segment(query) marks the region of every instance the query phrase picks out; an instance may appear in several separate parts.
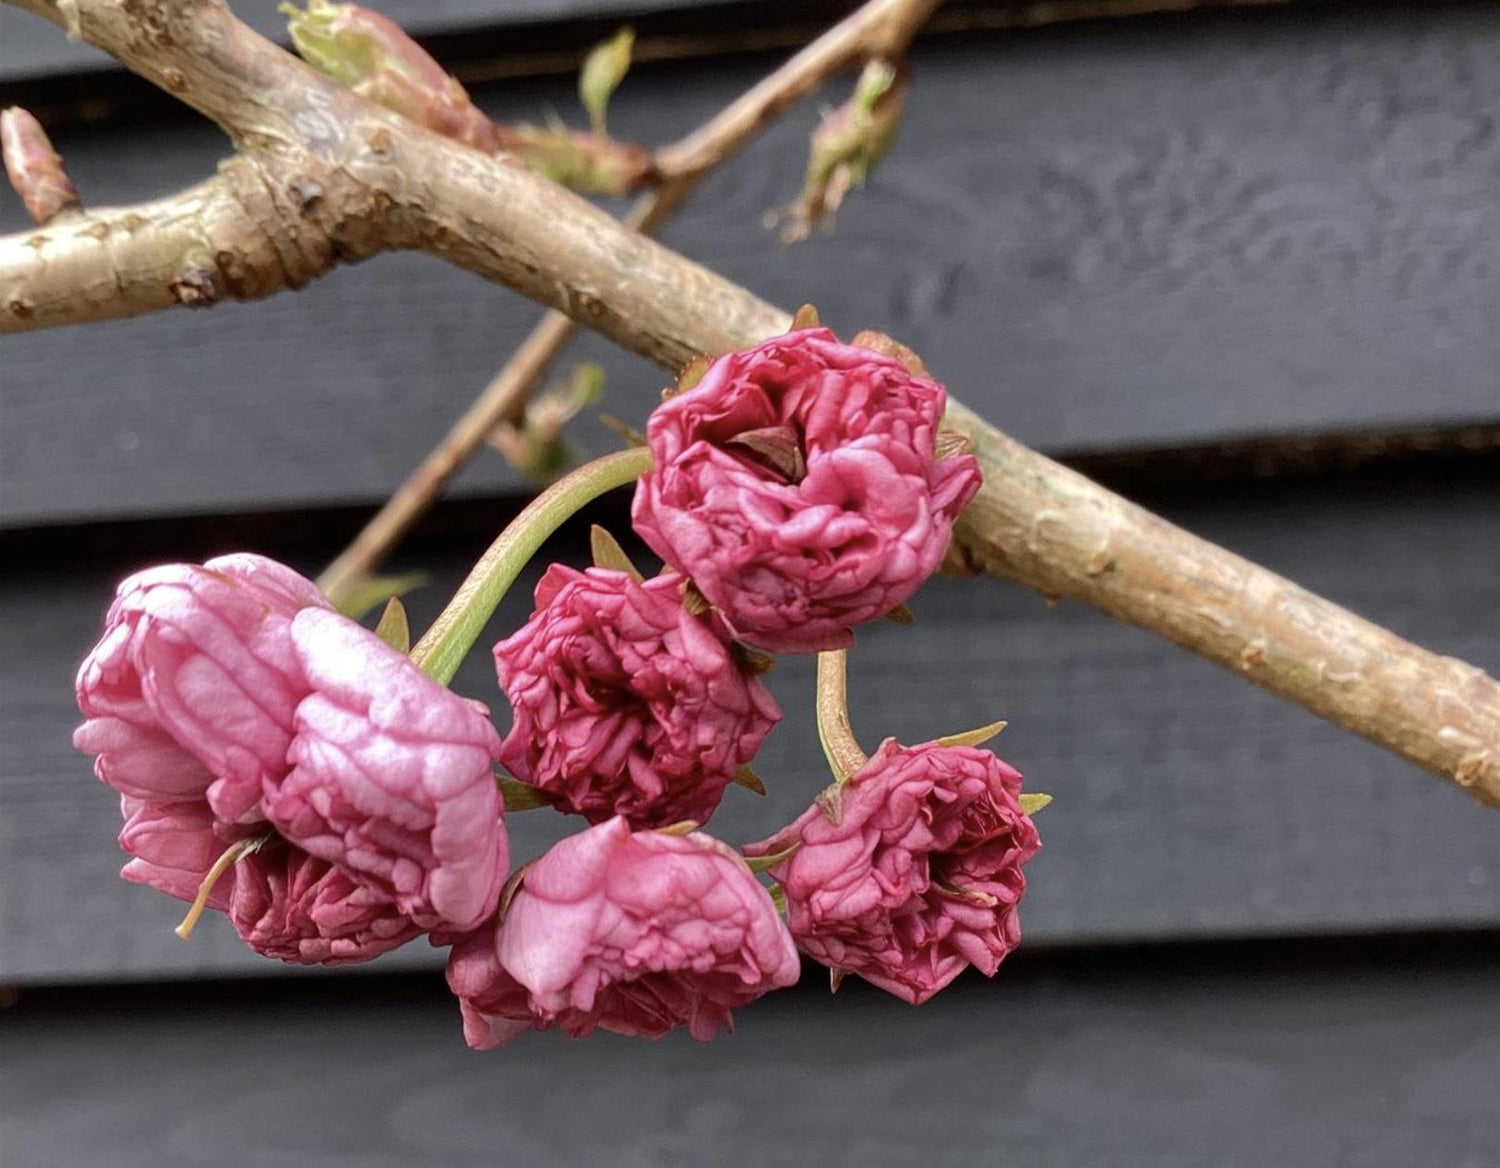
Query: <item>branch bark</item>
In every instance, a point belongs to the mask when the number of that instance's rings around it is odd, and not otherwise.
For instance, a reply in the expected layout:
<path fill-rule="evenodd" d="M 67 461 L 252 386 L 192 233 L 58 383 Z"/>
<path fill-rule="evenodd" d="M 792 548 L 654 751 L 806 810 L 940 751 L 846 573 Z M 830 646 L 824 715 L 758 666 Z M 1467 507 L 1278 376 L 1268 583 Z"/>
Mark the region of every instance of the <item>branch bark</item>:
<path fill-rule="evenodd" d="M 665 222 L 711 171 L 737 152 L 776 117 L 814 91 L 836 73 L 871 55 L 899 57 L 939 0 L 869 0 L 866 4 L 805 47 L 691 134 L 655 153 L 658 187 L 641 198 L 625 221 L 632 230 L 649 235 Z M 577 326 L 569 316 L 555 309 L 549 311 L 467 410 L 317 580 L 335 604 L 378 569 L 400 540 L 431 506 L 447 482 L 471 458 L 499 423 L 517 416 L 549 366 L 574 336 Z"/>
<path fill-rule="evenodd" d="M 357 257 L 385 247 L 420 247 L 531 296 L 673 370 L 694 355 L 743 347 L 788 328 L 788 314 L 622 225 L 588 203 L 512 166 L 443 140 L 345 93 L 242 26 L 211 0 L 74 0 L 68 6 L 85 38 L 219 121 L 256 161 L 278 219 L 258 223 L 264 236 L 296 242 L 301 256 Z M 1185 647 L 1469 790 L 1479 801 L 1500 806 L 1500 685 L 1472 666 L 1421 649 L 1273 574 L 1169 524 L 1015 442 L 953 402 L 949 422 L 969 435 L 984 465 L 986 484 L 957 531 L 959 553 L 970 567 L 1026 584 L 1050 596 L 1076 598 Z M 161 279 L 161 269 L 135 262 L 140 247 L 128 233 L 106 257 L 82 247 L 71 268 L 58 258 L 9 275 L 34 304 L 59 299 L 40 290 L 63 285 L 58 272 L 103 287 L 88 265 L 113 275 L 127 259 L 144 278 Z M 141 312 L 174 301 L 121 287 Z M 56 0 L 21 0 L 22 5 L 66 24 Z M 34 328 L 35 313 L 23 323 L 7 308 L 7 325 Z M 62 323 L 63 312 L 53 310 L 40 323 Z M 98 320 L 101 304 L 74 318 Z M 244 260 L 262 254 L 245 243 Z"/>

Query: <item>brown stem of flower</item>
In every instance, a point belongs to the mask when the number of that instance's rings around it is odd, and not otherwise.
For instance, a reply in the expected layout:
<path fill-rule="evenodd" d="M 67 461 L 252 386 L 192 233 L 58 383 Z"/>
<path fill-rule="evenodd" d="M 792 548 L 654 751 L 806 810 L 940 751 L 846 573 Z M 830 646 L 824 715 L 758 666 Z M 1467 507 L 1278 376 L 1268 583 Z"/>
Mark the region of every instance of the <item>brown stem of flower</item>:
<path fill-rule="evenodd" d="M 216 884 L 241 859 L 259 850 L 267 842 L 269 835 L 239 840 L 230 845 L 220 854 L 201 881 L 195 898 L 183 919 L 173 932 L 184 941 L 190 938 Z"/>
<path fill-rule="evenodd" d="M 71 30 L 223 125 L 244 152 L 192 193 L 103 217 L 91 233 L 28 231 L 0 240 L 0 332 L 131 315 L 172 304 L 269 293 L 329 270 L 337 257 L 359 257 L 394 248 L 420 248 L 530 296 L 671 370 L 697 355 L 739 349 L 787 329 L 790 315 L 639 234 L 544 179 L 439 137 L 349 93 L 249 30 L 212 0 L 7 0 Z M 1022 583 L 1052 597 L 1072 597 L 1170 640 L 1500 806 L 1500 685 L 1472 665 L 1428 652 L 1265 570 L 1160 519 L 1017 443 L 951 399 L 946 425 L 968 435 L 985 473 L 984 487 L 956 528 L 955 557 L 964 566 Z M 258 182 L 230 182 L 238 171 Z"/>
<path fill-rule="evenodd" d="M 826 757 L 839 785 L 846 784 L 869 760 L 854 735 L 848 711 L 847 690 L 847 650 L 841 650 L 819 652 L 817 662 L 816 699 L 817 722 L 820 740 Z"/>
<path fill-rule="evenodd" d="M 790 107 L 813 92 L 837 72 L 872 54 L 899 56 L 939 0 L 872 0 L 804 48 L 694 132 L 655 153 L 656 189 L 639 198 L 624 222 L 628 228 L 649 235 L 661 226 L 708 175 Z M 398 543 L 431 506 L 448 481 L 479 450 L 496 427 L 519 418 L 545 372 L 574 335 L 578 325 L 561 311 L 549 311 L 469 408 L 320 577 L 319 584 L 335 603 L 380 567 Z"/>

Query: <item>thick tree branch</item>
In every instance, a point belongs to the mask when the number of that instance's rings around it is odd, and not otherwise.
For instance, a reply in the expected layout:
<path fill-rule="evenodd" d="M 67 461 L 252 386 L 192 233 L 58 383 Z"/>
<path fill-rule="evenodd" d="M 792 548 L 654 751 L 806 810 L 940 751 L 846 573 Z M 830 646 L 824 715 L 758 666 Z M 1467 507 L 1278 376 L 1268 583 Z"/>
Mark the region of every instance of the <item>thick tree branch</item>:
<path fill-rule="evenodd" d="M 285 203 L 296 191 L 284 189 L 255 156 L 239 156 L 221 165 L 219 175 L 174 196 L 125 208 L 101 208 L 60 216 L 44 226 L 0 239 L 0 319 L 19 329 L 122 318 L 175 306 L 204 307 L 223 299 L 253 299 L 303 285 L 333 265 L 333 242 L 322 233 L 302 227 Z"/>
<path fill-rule="evenodd" d="M 939 0 L 871 0 L 799 52 L 688 136 L 656 152 L 657 188 L 640 198 L 625 223 L 643 234 L 653 234 L 713 169 L 736 153 L 776 117 L 826 82 L 830 76 L 871 55 L 900 56 Z M 379 568 L 406 532 L 424 515 L 448 481 L 478 450 L 499 423 L 516 417 L 551 363 L 573 337 L 577 326 L 571 317 L 555 309 L 548 312 L 475 401 L 318 579 L 321 587 L 336 603 Z"/>
<path fill-rule="evenodd" d="M 442 140 L 335 88 L 205 0 L 75 0 L 83 36 L 220 121 L 257 158 L 266 182 L 286 181 L 269 196 L 283 217 L 266 235 L 311 243 L 304 253 L 358 256 L 386 247 L 421 247 L 525 293 L 672 369 L 695 354 L 740 348 L 788 327 L 788 314 L 618 223 L 589 204 L 519 169 Z M 1144 512 L 1091 482 L 1014 442 L 954 403 L 949 420 L 970 435 L 985 467 L 985 487 L 957 533 L 966 563 L 1056 596 L 1074 597 L 1186 647 L 1468 789 L 1483 802 L 1500 806 L 1500 686 L 1477 669 L 1427 652 L 1266 571 Z M 64 24 L 53 2 L 23 0 Z"/>

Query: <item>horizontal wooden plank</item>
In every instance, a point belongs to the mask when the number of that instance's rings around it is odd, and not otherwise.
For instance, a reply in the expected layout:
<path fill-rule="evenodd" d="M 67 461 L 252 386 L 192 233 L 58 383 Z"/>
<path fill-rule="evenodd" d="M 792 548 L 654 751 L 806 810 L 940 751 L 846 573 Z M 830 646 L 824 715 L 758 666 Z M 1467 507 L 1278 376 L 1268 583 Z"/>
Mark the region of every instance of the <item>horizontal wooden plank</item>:
<path fill-rule="evenodd" d="M 222 1162 L 307 1168 L 588 1164 L 640 1167 L 737 1161 L 778 1168 L 826 1164 L 1110 1168 L 1126 1165 L 1486 1166 L 1500 1140 L 1492 1071 L 1500 1060 L 1500 959 L 1493 941 L 1345 945 L 1328 956 L 1280 949 L 1098 954 L 1008 962 L 992 985 L 968 978 L 918 1010 L 850 982 L 833 999 L 807 974 L 802 985 L 741 1011 L 736 1034 L 703 1046 L 678 1033 L 656 1044 L 601 1035 L 581 1044 L 547 1033 L 480 1056 L 463 1047 L 456 1009 L 438 981 L 363 979 L 191 992 L 151 987 L 129 994 L 24 994 L 5 1020 L 0 1117 L 10 1158 L 31 1168 L 175 1168 Z"/>
<path fill-rule="evenodd" d="M 1052 945 L 1192 937 L 1244 937 L 1500 925 L 1500 854 L 1494 846 L 1496 819 L 1460 792 L 1168 645 L 1073 605 L 1051 610 L 1032 594 L 991 582 L 938 579 L 916 598 L 916 627 L 878 626 L 861 635 L 853 663 L 854 724 L 871 745 L 888 733 L 912 742 L 1005 717 L 1012 723 L 999 745 L 1036 788 L 1057 796 L 1041 821 L 1046 848 L 1034 863 L 1024 922 L 1028 938 Z M 218 920 L 183 944 L 170 934 L 181 906 L 116 878 L 116 803 L 69 747 L 72 669 L 94 635 L 115 574 L 171 541 L 122 556 L 85 547 L 49 558 L 36 544 L 11 557 L 0 588 L 6 651 L 0 679 L 0 870 L 8 893 L 0 909 L 0 983 L 271 972 L 282 968 L 251 956 Z M 1202 489 L 1146 499 L 1171 517 L 1435 649 L 1500 673 L 1500 545 L 1494 540 L 1499 476 L 1494 460 L 1465 477 L 1360 476 L 1341 481 Z M 764 800 L 733 790 L 712 827 L 731 842 L 760 838 L 798 812 L 827 780 L 811 717 L 811 662 L 787 658 L 771 676 L 787 715 L 756 761 L 771 790 Z M 427 620 L 483 537 L 450 535 L 437 546 L 419 544 L 410 563 L 436 567 L 440 582 L 410 598 L 415 624 Z M 538 851 L 565 823 L 538 811 L 511 818 L 517 858 Z M 482 651 L 460 675 L 458 686 L 506 715 Z M 235 546 L 244 534 L 225 531 L 175 550 L 179 557 Z M 291 525 L 292 559 L 315 567 L 315 536 Z M 526 599 L 513 593 L 495 627 L 497 635 L 524 618 Z M 432 964 L 435 954 L 411 945 L 386 965 Z"/>
<path fill-rule="evenodd" d="M 394 19 L 412 35 L 425 40 L 434 37 L 462 37 L 480 30 L 563 22 L 572 24 L 635 19 L 693 9 L 711 9 L 724 12 L 727 17 L 739 10 L 764 7 L 744 0 L 710 3 L 705 0 L 379 0 L 369 6 Z M 19 82 L 45 76 L 114 67 L 113 60 L 87 44 L 67 40 L 55 26 L 29 14 L 8 7 L 0 9 L 0 44 L 6 48 L 0 63 L 0 82 Z M 285 43 L 286 22 L 273 3 L 240 2 L 233 5 L 237 15 L 259 33 Z"/>
<path fill-rule="evenodd" d="M 1263 12 L 1234 19 L 1131 23 L 927 43 L 917 54 L 908 125 L 873 187 L 850 200 L 838 231 L 782 252 L 757 225 L 762 212 L 796 190 L 811 109 L 789 119 L 716 177 L 666 235 L 673 245 L 784 305 L 813 299 L 840 328 L 882 327 L 913 343 L 959 395 L 1026 441 L 1057 452 L 1176 446 L 1261 435 L 1463 424 L 1500 419 L 1500 334 L 1494 327 L 1500 242 L 1500 138 L 1488 129 L 1500 112 L 1500 9 L 1442 8 Z M 380 499 L 429 448 L 537 318 L 535 307 L 427 257 L 388 256 L 268 302 L 6 339 L 0 391 L 0 524 L 17 524 Z M 155 195 L 208 172 L 222 144 L 215 133 L 183 123 L 128 134 L 69 132 L 60 144 L 86 196 L 100 202 Z M 687 129 L 756 78 L 765 60 L 739 59 L 643 69 L 620 93 L 618 132 L 658 142 Z M 611 413 L 639 420 L 662 382 L 660 373 L 593 340 L 577 350 L 609 365 Z M 482 91 L 484 103 L 507 117 L 573 106 L 568 81 L 555 78 Z M 494 456 L 463 477 L 459 491 L 480 494 L 514 485 Z M 590 420 L 577 427 L 581 446 L 596 452 L 614 439 Z"/>

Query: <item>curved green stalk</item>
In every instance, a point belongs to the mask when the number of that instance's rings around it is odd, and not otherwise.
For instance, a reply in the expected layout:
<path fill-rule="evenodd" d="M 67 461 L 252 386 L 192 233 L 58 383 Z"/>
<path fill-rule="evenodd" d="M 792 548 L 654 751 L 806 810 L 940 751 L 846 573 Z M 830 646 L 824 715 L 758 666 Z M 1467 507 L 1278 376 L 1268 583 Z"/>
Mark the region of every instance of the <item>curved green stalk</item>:
<path fill-rule="evenodd" d="M 412 650 L 411 658 L 439 683 L 448 684 L 514 580 L 549 536 L 587 503 L 617 487 L 632 482 L 652 465 L 649 449 L 637 448 L 606 456 L 572 471 L 535 498 L 505 529 L 475 565 L 448 605 Z"/>

